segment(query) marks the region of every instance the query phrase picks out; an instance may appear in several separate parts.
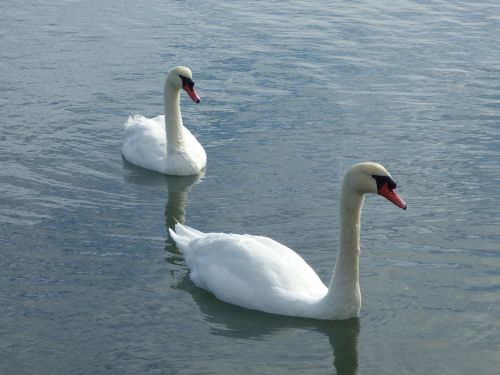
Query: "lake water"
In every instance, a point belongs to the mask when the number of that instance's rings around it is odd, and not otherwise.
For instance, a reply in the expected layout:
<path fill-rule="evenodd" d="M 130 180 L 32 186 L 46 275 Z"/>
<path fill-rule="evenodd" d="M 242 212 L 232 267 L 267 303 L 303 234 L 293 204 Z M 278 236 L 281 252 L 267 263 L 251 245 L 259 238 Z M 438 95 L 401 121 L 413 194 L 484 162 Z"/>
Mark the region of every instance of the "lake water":
<path fill-rule="evenodd" d="M 339 3 L 324 0 L 280 2 L 151 1 L 3 0 L 0 7 L 0 374 L 497 374 L 500 367 L 500 201 L 500 5 L 495 1 L 358 1 Z M 166 233 L 176 218 L 200 230 L 268 235 L 298 251 L 327 282 L 336 257 L 340 180 L 352 164 L 368 160 L 379 161 L 392 173 L 409 208 L 405 213 L 379 197 L 368 197 L 363 213 L 361 272 L 363 304 L 359 319 L 331 322 L 282 317 L 245 310 L 221 302 L 189 282 L 187 266 Z M 123 123 L 131 112 L 152 116 L 163 113 L 162 89 L 167 70 L 179 63 L 191 67 L 202 102 L 198 106 L 182 94 L 183 120 L 208 151 L 208 168 L 199 178 L 170 178 L 129 165 L 120 156 Z"/>

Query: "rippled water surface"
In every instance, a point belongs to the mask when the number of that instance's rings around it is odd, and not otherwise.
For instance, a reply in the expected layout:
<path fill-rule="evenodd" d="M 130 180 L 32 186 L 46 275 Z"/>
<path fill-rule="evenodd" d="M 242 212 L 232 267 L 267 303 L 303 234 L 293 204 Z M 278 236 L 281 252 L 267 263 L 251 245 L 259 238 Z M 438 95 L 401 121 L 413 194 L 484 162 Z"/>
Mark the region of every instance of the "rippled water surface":
<path fill-rule="evenodd" d="M 335 4 L 329 1 L 258 2 L 170 1 L 2 1 L 0 5 L 0 296 L 0 374 L 496 374 L 500 365 L 500 204 L 497 196 L 500 180 L 500 5 L 495 1 L 360 1 Z M 221 231 L 267 235 L 297 250 L 327 281 L 336 258 L 340 180 L 347 167 L 366 159 L 383 163 L 399 183 L 398 190 L 409 206 L 407 213 L 376 197 L 368 197 L 363 214 L 361 272 L 363 303 L 360 319 L 339 322 L 324 322 L 275 316 L 241 309 L 221 302 L 189 282 L 187 267 L 166 231 L 177 219 L 204 231 Z M 167 177 L 126 164 L 120 154 L 123 121 L 131 112 L 154 116 L 162 113 L 162 87 L 167 70 L 178 64 L 190 65 L 202 103 L 197 105 L 182 96 L 184 122 L 205 146 L 209 161 L 205 175 L 191 178 Z"/>

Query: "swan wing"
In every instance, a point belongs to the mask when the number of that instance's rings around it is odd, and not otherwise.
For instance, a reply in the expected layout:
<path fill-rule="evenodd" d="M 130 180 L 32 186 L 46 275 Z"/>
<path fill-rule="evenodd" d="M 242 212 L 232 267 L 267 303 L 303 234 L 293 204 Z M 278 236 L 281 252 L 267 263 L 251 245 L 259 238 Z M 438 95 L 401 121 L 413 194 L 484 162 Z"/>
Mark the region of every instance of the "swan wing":
<path fill-rule="evenodd" d="M 129 117 L 124 126 L 124 135 L 122 147 L 122 154 L 126 160 L 135 165 L 162 173 L 165 173 L 166 167 L 166 158 L 167 152 L 164 119 L 163 115 L 150 119 L 140 115 L 134 115 Z"/>
<path fill-rule="evenodd" d="M 184 255 L 193 282 L 198 286 L 210 291 L 221 300 L 247 308 L 285 315 L 299 315 L 304 308 L 322 298 L 327 292 L 327 288 L 314 271 L 297 253 L 285 246 L 267 237 L 218 233 L 203 233 L 177 223 L 175 232 L 171 231 L 171 235 Z"/>

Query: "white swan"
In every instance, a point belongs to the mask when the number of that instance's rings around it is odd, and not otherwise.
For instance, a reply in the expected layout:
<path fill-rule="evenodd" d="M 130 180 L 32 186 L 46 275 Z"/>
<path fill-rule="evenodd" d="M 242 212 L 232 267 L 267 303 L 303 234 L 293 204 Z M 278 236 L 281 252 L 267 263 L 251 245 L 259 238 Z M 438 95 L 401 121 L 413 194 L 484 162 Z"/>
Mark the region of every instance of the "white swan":
<path fill-rule="evenodd" d="M 170 233 L 176 244 L 183 253 L 193 281 L 197 286 L 209 290 L 218 298 L 226 302 L 248 308 L 276 314 L 301 317 L 333 320 L 353 318 L 359 315 L 361 300 L 359 281 L 359 236 L 361 211 L 365 193 L 380 194 L 401 208 L 406 209 L 406 203 L 395 193 L 396 184 L 383 166 L 375 163 L 361 163 L 350 168 L 344 176 L 341 194 L 341 225 L 339 250 L 329 287 L 325 285 L 314 271 L 297 253 L 285 246 L 267 237 L 218 233 L 203 233 L 178 223 Z"/>
<path fill-rule="evenodd" d="M 166 174 L 184 176 L 198 174 L 206 165 L 206 154 L 204 149 L 188 129 L 184 127 L 180 110 L 180 91 L 182 87 L 194 102 L 199 103 L 200 98 L 194 89 L 191 70 L 187 67 L 177 66 L 169 71 L 164 88 L 164 104 L 165 116 L 162 115 L 149 119 L 141 115 L 134 115 L 129 117 L 125 124 L 124 137 L 122 148 L 122 154 L 127 161 L 144 168 Z"/>

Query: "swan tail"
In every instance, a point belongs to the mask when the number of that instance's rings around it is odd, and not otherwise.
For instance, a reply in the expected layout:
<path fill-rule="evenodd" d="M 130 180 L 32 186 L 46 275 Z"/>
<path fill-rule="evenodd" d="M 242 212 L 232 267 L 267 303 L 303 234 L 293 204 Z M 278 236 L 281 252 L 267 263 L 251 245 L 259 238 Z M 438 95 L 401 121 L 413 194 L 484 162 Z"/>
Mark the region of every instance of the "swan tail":
<path fill-rule="evenodd" d="M 202 236 L 206 234 L 205 233 L 180 223 L 176 223 L 175 228 L 175 229 L 177 233 L 181 233 L 187 235 L 189 234 L 190 235 L 197 238 Z"/>
<path fill-rule="evenodd" d="M 129 115 L 129 116 L 124 124 L 124 129 L 130 128 L 130 127 L 134 125 L 142 122 L 145 117 L 137 113 L 136 113 Z"/>
<path fill-rule="evenodd" d="M 169 232 L 171 237 L 175 242 L 178 248 L 183 252 L 189 247 L 190 242 L 203 236 L 204 234 L 203 232 L 199 231 L 187 226 L 177 223 L 175 226 L 175 231 L 169 227 Z"/>

